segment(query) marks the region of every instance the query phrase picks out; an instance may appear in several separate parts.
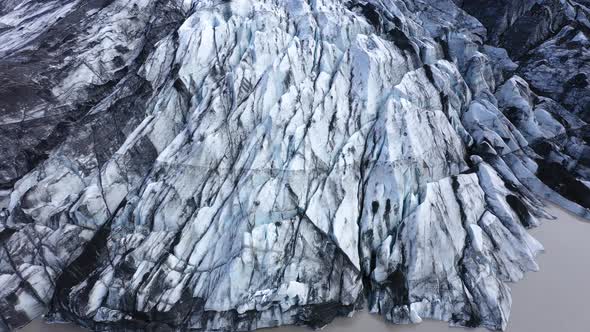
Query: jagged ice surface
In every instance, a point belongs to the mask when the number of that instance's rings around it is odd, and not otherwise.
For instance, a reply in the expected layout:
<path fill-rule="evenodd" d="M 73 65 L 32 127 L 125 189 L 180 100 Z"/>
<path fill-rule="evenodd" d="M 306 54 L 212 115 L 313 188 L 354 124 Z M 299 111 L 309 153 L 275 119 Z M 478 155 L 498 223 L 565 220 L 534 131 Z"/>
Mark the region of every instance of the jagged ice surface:
<path fill-rule="evenodd" d="M 590 219 L 590 153 L 588 147 L 590 111 L 589 1 L 330 0 L 314 1 L 292 0 L 181 1 L 147 0 L 27 0 L 0 2 L 0 260 L 0 330 L 12 330 L 45 313 L 51 321 L 70 321 L 99 331 L 241 331 L 288 324 L 322 327 L 334 318 L 364 308 L 394 323 L 416 323 L 428 318 L 448 321 L 454 325 L 503 329 L 508 322 L 511 300 L 508 284 L 539 268 L 533 258 L 543 247 L 525 231 L 544 217 L 543 198 Z"/>

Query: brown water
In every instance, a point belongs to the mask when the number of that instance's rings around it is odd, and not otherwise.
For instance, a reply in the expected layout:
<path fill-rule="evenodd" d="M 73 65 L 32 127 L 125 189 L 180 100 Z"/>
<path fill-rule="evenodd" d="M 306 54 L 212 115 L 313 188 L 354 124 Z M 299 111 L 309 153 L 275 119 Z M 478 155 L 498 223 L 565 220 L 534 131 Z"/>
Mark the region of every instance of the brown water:
<path fill-rule="evenodd" d="M 542 226 L 530 231 L 545 247 L 545 253 L 537 257 L 541 271 L 527 274 L 524 280 L 512 286 L 513 303 L 511 317 L 507 332 L 590 332 L 590 285 L 587 280 L 590 273 L 590 222 L 586 222 L 553 206 L 550 212 L 558 218 L 554 221 L 544 221 Z M 353 318 L 341 318 L 324 328 L 323 332 L 443 332 L 448 331 L 459 332 L 463 329 L 449 328 L 444 322 L 426 321 L 418 325 L 404 326 L 388 324 L 378 317 L 361 312 Z M 31 323 L 20 331 L 25 332 L 79 332 L 85 330 L 69 325 L 58 325 L 46 324 L 40 320 Z M 300 327 L 282 327 L 273 329 L 265 329 L 264 332 L 301 332 L 312 330 Z M 466 331 L 479 332 L 488 331 L 485 329 L 475 329 Z"/>

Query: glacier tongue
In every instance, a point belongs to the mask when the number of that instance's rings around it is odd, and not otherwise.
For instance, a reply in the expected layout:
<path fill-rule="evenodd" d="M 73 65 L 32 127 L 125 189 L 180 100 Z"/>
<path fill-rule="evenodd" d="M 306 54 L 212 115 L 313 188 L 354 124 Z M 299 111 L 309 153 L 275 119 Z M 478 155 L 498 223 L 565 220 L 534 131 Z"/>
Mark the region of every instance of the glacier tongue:
<path fill-rule="evenodd" d="M 69 321 L 97 330 L 243 331 L 288 324 L 322 327 L 337 317 L 364 308 L 394 323 L 417 323 L 424 319 L 446 320 L 453 325 L 505 329 L 512 299 L 507 285 L 538 269 L 534 256 L 544 249 L 525 229 L 538 225 L 546 198 L 590 220 L 589 90 L 589 4 L 584 0 L 568 1 L 348 0 L 237 0 L 233 1 L 149 0 L 25 0 L 0 3 L 0 151 L 0 245 L 0 331 L 14 329 L 45 313 L 51 321 Z"/>

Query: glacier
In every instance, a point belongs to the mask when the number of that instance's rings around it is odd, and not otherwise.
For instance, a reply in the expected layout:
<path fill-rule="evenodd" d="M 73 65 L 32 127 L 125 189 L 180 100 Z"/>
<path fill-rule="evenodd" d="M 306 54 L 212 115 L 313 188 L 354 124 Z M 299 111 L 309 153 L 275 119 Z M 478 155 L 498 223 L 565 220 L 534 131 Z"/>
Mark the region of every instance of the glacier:
<path fill-rule="evenodd" d="M 508 285 L 539 269 L 534 258 L 544 247 L 526 231 L 550 216 L 543 208 L 547 200 L 590 220 L 590 0 L 3 0 L 0 9 L 0 331 L 12 331 L 41 316 L 52 322 L 68 321 L 96 331 L 244 331 L 290 324 L 321 328 L 335 319 L 364 309 L 397 324 L 419 323 L 423 319 L 447 320 L 451 325 L 505 330 L 512 300 Z"/>

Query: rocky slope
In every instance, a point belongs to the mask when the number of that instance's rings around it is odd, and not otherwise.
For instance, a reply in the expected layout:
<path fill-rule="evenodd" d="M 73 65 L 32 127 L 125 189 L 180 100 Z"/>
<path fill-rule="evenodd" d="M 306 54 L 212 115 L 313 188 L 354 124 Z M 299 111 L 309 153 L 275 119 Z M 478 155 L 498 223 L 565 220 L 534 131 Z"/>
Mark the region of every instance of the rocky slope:
<path fill-rule="evenodd" d="M 427 318 L 449 321 L 453 325 L 505 328 L 512 300 L 507 284 L 538 268 L 533 258 L 543 247 L 525 231 L 544 216 L 542 199 L 553 201 L 585 218 L 590 218 L 590 90 L 587 86 L 590 73 L 590 1 L 582 0 L 453 0 L 326 0 L 314 1 L 292 0 L 11 0 L 0 3 L 0 152 L 0 330 L 12 330 L 41 315 L 53 321 L 67 320 L 98 331 L 241 331 L 288 324 L 322 327 L 334 318 L 364 308 L 394 323 L 415 323 Z"/>

